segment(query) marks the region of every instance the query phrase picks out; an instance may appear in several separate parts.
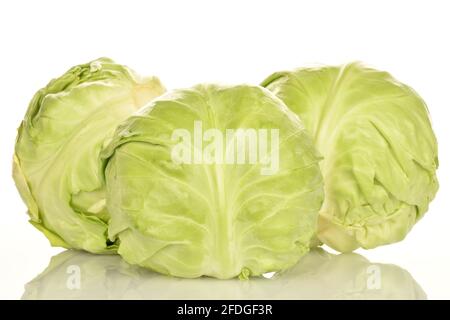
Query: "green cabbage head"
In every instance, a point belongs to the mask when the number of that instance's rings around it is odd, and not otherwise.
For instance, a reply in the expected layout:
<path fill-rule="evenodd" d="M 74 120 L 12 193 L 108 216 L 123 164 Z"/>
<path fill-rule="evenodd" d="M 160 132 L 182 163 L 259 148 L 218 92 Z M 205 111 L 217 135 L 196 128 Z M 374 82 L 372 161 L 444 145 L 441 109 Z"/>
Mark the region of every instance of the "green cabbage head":
<path fill-rule="evenodd" d="M 102 147 L 111 137 L 118 124 L 136 110 L 163 92 L 164 89 L 157 78 L 140 78 L 133 71 L 106 58 L 102 58 L 91 62 L 73 67 L 59 78 L 53 80 L 34 95 L 24 119 L 19 127 L 13 163 L 13 176 L 19 191 L 28 208 L 31 223 L 48 237 L 52 245 L 81 249 L 96 253 L 114 250 L 114 245 L 107 240 L 107 225 L 109 215 L 105 208 L 105 199 L 103 169 L 99 156 Z"/>
<path fill-rule="evenodd" d="M 318 236 L 321 241 L 339 251 L 350 251 L 359 247 L 372 248 L 402 240 L 414 225 L 424 214 L 439 188 L 435 172 L 438 166 L 437 143 L 431 127 L 426 105 L 416 92 L 387 73 L 368 68 L 358 63 L 352 63 L 338 67 L 323 67 L 299 69 L 291 72 L 278 72 L 267 78 L 262 84 L 285 102 L 288 107 L 298 115 L 314 138 L 315 145 L 324 157 L 321 168 L 324 179 L 325 199 L 320 212 Z"/>
<path fill-rule="evenodd" d="M 149 268 L 164 274 L 192 278 L 204 275 L 218 278 L 247 277 L 285 269 L 296 263 L 309 249 L 310 241 L 315 232 L 318 214 L 323 198 L 322 179 L 318 163 L 319 159 L 311 139 L 298 118 L 277 98 L 264 88 L 244 85 L 237 86 L 199 85 L 193 88 L 175 91 L 159 98 L 123 122 L 118 128 L 112 141 L 102 152 L 106 164 L 107 205 L 111 216 L 109 234 L 112 241 L 119 239 L 118 253 L 128 262 Z"/>

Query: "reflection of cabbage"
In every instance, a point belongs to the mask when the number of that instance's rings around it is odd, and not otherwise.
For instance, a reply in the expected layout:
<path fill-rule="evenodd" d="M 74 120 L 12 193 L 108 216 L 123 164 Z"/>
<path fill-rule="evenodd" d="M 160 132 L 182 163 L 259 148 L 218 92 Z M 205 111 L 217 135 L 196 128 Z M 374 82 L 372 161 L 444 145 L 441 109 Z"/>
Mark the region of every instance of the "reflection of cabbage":
<path fill-rule="evenodd" d="M 290 112 L 282 102 L 265 89 L 251 86 L 220 87 L 211 85 L 176 91 L 170 95 L 157 99 L 150 105 L 125 121 L 118 129 L 115 136 L 103 154 L 108 161 L 106 172 L 108 209 L 111 215 L 109 234 L 112 239 L 120 238 L 119 252 L 128 262 L 150 268 L 162 273 L 184 277 L 196 277 L 207 275 L 222 278 L 255 276 L 270 271 L 282 270 L 292 265 L 309 250 L 309 242 L 315 230 L 318 212 L 323 198 L 322 181 L 316 154 L 311 139 L 296 116 Z M 204 131 L 213 127 L 223 133 L 229 129 L 256 129 L 279 130 L 279 171 L 272 175 L 261 175 L 262 163 L 250 164 L 180 164 L 172 160 L 171 153 L 176 143 L 171 137 L 175 129 L 182 129 L 192 133 L 197 122 L 202 123 Z"/>
<path fill-rule="evenodd" d="M 370 248 L 402 240 L 412 227 L 425 213 L 438 188 L 435 172 L 438 165 L 436 140 L 432 130 L 424 102 L 412 89 L 394 79 L 387 73 L 370 69 L 354 63 L 340 67 L 330 67 L 302 69 L 291 72 L 278 72 L 266 79 L 263 84 L 285 102 L 303 121 L 305 126 L 314 137 L 316 146 L 324 157 L 321 167 L 324 178 L 325 200 L 320 213 L 319 224 L 319 239 L 339 251 L 350 251 L 359 247 Z"/>
<path fill-rule="evenodd" d="M 219 280 L 211 278 L 189 279 L 171 278 L 129 265 L 117 256 L 95 255 L 71 250 L 63 252 L 52 258 L 46 270 L 26 285 L 22 299 L 425 299 L 426 295 L 409 273 L 398 266 L 382 264 L 373 264 L 363 257 L 353 253 L 349 254 L 333 255 L 316 248 L 309 253 L 293 268 L 270 279 L 255 278 L 251 281 L 227 280 Z"/>
<path fill-rule="evenodd" d="M 102 146 L 111 136 L 118 123 L 138 108 L 163 92 L 160 82 L 155 78 L 140 79 L 129 69 L 104 58 L 85 64 L 74 67 L 60 77 L 52 81 L 44 88 L 38 91 L 33 98 L 18 132 L 14 158 L 14 178 L 18 189 L 28 208 L 31 223 L 45 234 L 53 245 L 83 249 L 93 252 L 102 252 L 115 248 L 107 243 L 107 222 L 109 218 L 105 208 L 102 167 L 99 156 Z"/>

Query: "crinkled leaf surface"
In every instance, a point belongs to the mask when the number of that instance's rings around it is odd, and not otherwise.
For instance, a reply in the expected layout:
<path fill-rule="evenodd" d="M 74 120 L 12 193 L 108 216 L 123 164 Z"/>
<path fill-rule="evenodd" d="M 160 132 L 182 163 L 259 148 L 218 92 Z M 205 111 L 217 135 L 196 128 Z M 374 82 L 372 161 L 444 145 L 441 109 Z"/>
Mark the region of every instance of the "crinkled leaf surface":
<path fill-rule="evenodd" d="M 299 69 L 291 72 L 279 72 L 270 76 L 262 84 L 277 95 L 301 118 L 309 132 L 313 135 L 315 144 L 324 159 L 321 165 L 325 189 L 325 200 L 320 213 L 319 239 L 339 251 L 350 251 L 359 247 L 370 248 L 402 240 L 414 225 L 425 213 L 438 188 L 438 184 L 435 172 L 438 166 L 437 143 L 431 127 L 427 108 L 423 100 L 409 87 L 399 82 L 387 73 L 368 68 L 358 63 L 352 63 L 341 67 L 324 67 Z"/>
<path fill-rule="evenodd" d="M 125 121 L 118 129 L 112 141 L 102 153 L 107 162 L 106 175 L 109 212 L 111 216 L 109 233 L 112 240 L 120 239 L 118 252 L 129 262 L 171 275 L 192 278 L 204 275 L 223 278 L 256 276 L 266 272 L 282 270 L 294 264 L 309 248 L 309 242 L 316 228 L 318 210 L 322 204 L 323 190 L 317 155 L 311 139 L 296 115 L 289 111 L 282 102 L 264 88 L 248 86 L 223 87 L 214 85 L 200 85 L 191 89 L 179 90 L 157 99 L 153 103 Z M 253 164 L 176 164 L 170 154 L 176 142 L 171 138 L 173 131 L 181 128 L 193 133 L 195 121 L 202 121 L 204 131 L 213 127 L 223 132 L 227 129 L 279 129 L 279 171 L 272 175 L 260 175 L 261 163 Z"/>
<path fill-rule="evenodd" d="M 154 78 L 139 78 L 130 70 L 106 58 L 102 58 L 86 64 L 75 66 L 59 78 L 52 80 L 47 86 L 36 93 L 19 128 L 15 149 L 13 175 L 18 189 L 28 208 L 32 224 L 45 234 L 53 245 L 82 249 L 94 252 L 104 252 L 115 249 L 107 243 L 107 223 L 110 215 L 106 212 L 103 172 L 99 154 L 102 147 L 111 137 L 118 123 L 123 120 L 136 110 L 164 91 L 158 79 Z"/>

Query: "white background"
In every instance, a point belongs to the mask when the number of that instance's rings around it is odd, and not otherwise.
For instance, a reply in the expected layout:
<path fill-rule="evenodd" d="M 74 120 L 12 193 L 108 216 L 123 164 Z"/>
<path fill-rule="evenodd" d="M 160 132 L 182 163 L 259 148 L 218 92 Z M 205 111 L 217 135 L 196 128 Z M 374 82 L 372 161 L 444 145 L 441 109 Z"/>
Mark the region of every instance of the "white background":
<path fill-rule="evenodd" d="M 409 271 L 430 298 L 450 298 L 450 200 L 449 148 L 450 140 L 449 107 L 450 81 L 450 6 L 448 1 L 309 1 L 180 1 L 40 1 L 2 1 L 0 5 L 0 142 L 0 195 L 0 298 L 20 298 L 25 284 L 46 268 L 51 256 L 62 250 L 50 247 L 46 239 L 27 222 L 26 210 L 15 189 L 11 176 L 11 162 L 16 130 L 33 94 L 52 78 L 60 75 L 70 67 L 103 56 L 107 56 L 136 70 L 142 75 L 158 75 L 167 88 L 187 87 L 200 82 L 249 83 L 256 84 L 274 71 L 302 66 L 314 63 L 337 64 L 358 60 L 387 71 L 414 88 L 427 101 L 439 144 L 440 168 L 438 172 L 441 187 L 428 212 L 403 242 L 369 251 L 359 251 L 371 261 L 395 264 Z"/>

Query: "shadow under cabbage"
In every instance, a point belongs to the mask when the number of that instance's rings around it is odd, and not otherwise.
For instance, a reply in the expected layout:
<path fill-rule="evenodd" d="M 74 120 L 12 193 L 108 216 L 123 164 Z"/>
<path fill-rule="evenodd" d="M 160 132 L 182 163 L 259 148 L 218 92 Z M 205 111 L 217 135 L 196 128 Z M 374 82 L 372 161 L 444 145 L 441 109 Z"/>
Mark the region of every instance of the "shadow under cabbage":
<path fill-rule="evenodd" d="M 334 255 L 322 249 L 314 249 L 292 268 L 280 274 L 266 274 L 267 278 L 253 278 L 247 281 L 237 280 L 218 280 L 213 278 L 183 279 L 164 276 L 126 263 L 117 255 L 95 255 L 73 250 L 68 250 L 52 257 L 49 266 L 39 275 L 26 285 L 22 299 L 426 299 L 426 294 L 407 271 L 395 265 L 372 263 L 361 255 L 353 253 Z"/>

